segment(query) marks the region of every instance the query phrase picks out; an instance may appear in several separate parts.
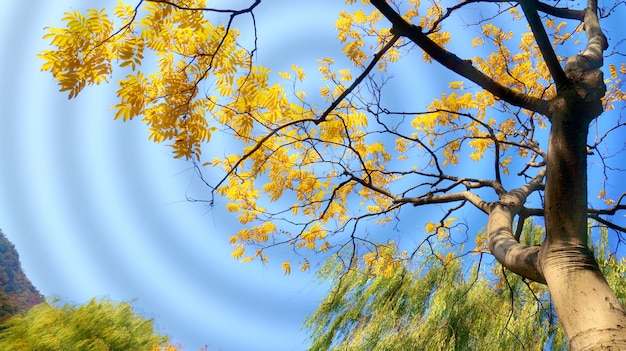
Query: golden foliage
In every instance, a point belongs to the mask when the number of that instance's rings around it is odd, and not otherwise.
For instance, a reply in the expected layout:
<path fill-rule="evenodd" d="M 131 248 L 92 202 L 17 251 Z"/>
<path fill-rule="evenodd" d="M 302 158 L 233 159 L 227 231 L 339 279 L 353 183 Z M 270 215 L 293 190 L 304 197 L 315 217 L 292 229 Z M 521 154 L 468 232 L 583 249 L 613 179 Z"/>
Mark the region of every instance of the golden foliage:
<path fill-rule="evenodd" d="M 211 18 L 204 11 L 183 11 L 165 3 L 145 1 L 139 10 L 120 2 L 113 8 L 111 17 L 105 10 L 92 9 L 83 14 L 76 11 L 64 14 L 63 28 L 48 28 L 45 37 L 53 49 L 41 51 L 42 70 L 49 71 L 69 98 L 75 97 L 85 86 L 107 82 L 116 70 L 126 76 L 118 82 L 114 118 L 126 121 L 139 117 L 149 127 L 149 140 L 170 145 L 174 157 L 193 160 L 225 176 L 214 193 L 227 199 L 226 210 L 237 214 L 243 228 L 230 238 L 235 260 L 268 262 L 263 249 L 276 243 L 286 243 L 304 254 L 325 251 L 332 247 L 331 236 L 359 216 L 378 217 L 372 223 L 383 225 L 391 220 L 398 207 L 391 190 L 405 174 L 423 167 L 415 155 L 426 155 L 425 166 L 456 166 L 463 157 L 479 162 L 498 147 L 500 169 L 506 174 L 514 156 L 530 157 L 525 141 L 517 137 L 521 119 L 495 116 L 501 103 L 493 95 L 461 80 L 449 82 L 450 91 L 433 100 L 425 113 L 415 114 L 401 135 L 379 139 L 380 125 L 372 116 L 376 105 L 364 103 L 358 88 L 341 101 L 336 101 L 362 73 L 369 60 L 393 37 L 378 11 L 367 11 L 355 0 L 347 0 L 346 4 L 355 4 L 353 11 L 341 11 L 335 24 L 338 38 L 351 67 L 339 67 L 332 57 L 318 59 L 318 72 L 322 80 L 319 92 L 326 104 L 336 103 L 331 111 L 320 111 L 300 87 L 310 82 L 304 68 L 294 65 L 285 71 L 277 72 L 254 62 L 252 52 L 245 49 L 236 28 Z M 550 99 L 555 93 L 548 70 L 531 33 L 515 34 L 485 22 L 479 35 L 470 42 L 492 54 L 471 59 L 473 65 L 503 86 L 533 97 Z M 441 29 L 438 20 L 446 10 L 436 3 L 427 9 L 417 0 L 410 0 L 403 4 L 403 17 L 429 31 L 429 39 L 443 47 L 451 41 L 451 34 Z M 201 159 L 202 147 L 224 147 L 211 142 L 212 135 L 219 130 L 243 147 L 238 154 L 216 153 L 222 156 L 208 162 Z M 366 264 L 374 266 L 383 274 L 391 274 L 397 265 L 387 246 L 381 246 L 362 257 Z M 625 99 L 621 87 L 626 67 L 609 66 L 610 78 L 607 84 L 611 88 L 604 101 L 607 109 L 616 101 Z M 407 45 L 400 40 L 377 61 L 377 70 L 384 71 L 406 51 Z M 560 43 L 569 38 L 564 24 L 548 21 L 546 25 L 554 41 Z M 441 225 L 428 221 L 424 231 L 441 239 L 448 237 L 448 220 Z M 288 209 L 278 215 L 266 209 L 278 201 Z M 542 117 L 520 111 L 541 128 L 546 124 Z M 188 7 L 205 7 L 205 0 L 184 1 Z M 279 230 L 274 222 L 277 218 L 289 223 L 288 230 Z M 298 267 L 306 271 L 311 267 L 304 255 Z M 400 165 L 408 167 L 406 173 L 389 171 Z M 511 7 L 511 19 L 520 20 L 520 14 Z M 290 263 L 286 262 L 281 265 L 286 274 L 292 271 Z M 362 208 L 350 209 L 348 202 L 360 203 Z M 246 250 L 252 246 L 259 248 L 249 255 Z"/>
<path fill-rule="evenodd" d="M 395 257 L 396 245 L 392 242 L 385 244 L 377 244 L 375 250 L 364 255 L 363 256 L 363 260 L 366 266 L 370 266 L 374 274 L 387 278 L 392 276 L 398 269 L 402 269 L 402 265 L 399 258 Z"/>
<path fill-rule="evenodd" d="M 154 345 L 151 349 L 150 351 L 179 351 L 184 350 L 183 346 L 179 344 L 175 344 L 169 343 L 165 345 Z"/>

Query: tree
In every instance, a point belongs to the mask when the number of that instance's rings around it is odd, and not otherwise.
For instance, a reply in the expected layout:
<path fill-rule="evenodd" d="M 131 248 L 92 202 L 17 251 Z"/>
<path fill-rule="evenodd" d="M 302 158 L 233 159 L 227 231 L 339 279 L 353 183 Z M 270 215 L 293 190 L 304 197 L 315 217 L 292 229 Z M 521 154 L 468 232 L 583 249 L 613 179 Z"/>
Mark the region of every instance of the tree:
<path fill-rule="evenodd" d="M 109 81 L 114 70 L 129 74 L 119 81 L 115 118 L 127 120 L 140 116 L 149 129 L 149 139 L 171 145 L 174 156 L 191 161 L 212 194 L 206 199 L 212 206 L 219 197 L 227 199 L 226 209 L 236 213 L 244 227 L 231 237 L 235 259 L 268 261 L 268 253 L 274 246 L 292 246 L 302 270 L 310 269 L 310 256 L 322 252 L 340 252 L 387 277 L 393 276 L 405 260 L 416 259 L 421 247 L 440 241 L 452 246 L 473 236 L 487 243 L 490 251 L 505 268 L 529 280 L 545 283 L 572 350 L 626 348 L 626 313 L 601 273 L 586 242 L 589 217 L 611 228 L 614 243 L 622 243 L 625 227 L 615 215 L 626 208 L 621 185 L 613 182 L 620 169 L 614 163 L 623 141 L 614 135 L 624 126 L 622 118 L 625 96 L 621 89 L 626 66 L 620 62 L 624 39 L 607 37 L 599 26 L 623 15 L 624 2 L 617 0 L 600 9 L 596 0 L 581 6 L 570 2 L 564 7 L 528 0 L 506 2 L 473 0 L 445 5 L 437 1 L 422 5 L 420 1 L 348 0 L 335 24 L 346 61 L 328 57 L 319 59 L 320 99 L 303 90 L 310 82 L 303 67 L 296 65 L 275 74 L 257 59 L 262 38 L 257 27 L 257 12 L 269 3 L 251 0 L 239 8 L 211 7 L 201 0 L 138 0 L 134 7 L 121 3 L 113 7 L 114 21 L 105 10 L 65 13 L 65 28 L 49 28 L 45 36 L 54 48 L 42 52 L 43 65 L 72 99 L 86 86 Z M 393 104 L 388 88 L 394 67 L 408 68 L 416 65 L 415 48 L 420 49 L 426 70 L 436 70 L 442 82 L 417 81 L 401 90 L 405 102 Z M 401 219 L 423 222 L 425 239 L 408 248 L 404 242 L 397 251 L 388 234 L 370 234 L 372 224 L 403 225 Z M 515 216 L 522 225 L 529 216 L 545 220 L 545 235 L 540 245 L 520 245 L 521 225 L 513 229 Z M 600 165 L 604 181 L 597 202 L 587 194 L 587 158 L 592 155 Z M 210 160 L 203 159 L 202 153 L 224 147 L 210 142 L 214 135 L 232 138 L 235 152 Z M 449 81 L 425 108 L 415 96 L 417 89 Z M 468 219 L 476 210 L 486 214 L 487 237 L 475 235 Z M 476 34 L 470 45 L 453 39 L 468 33 L 459 23 L 470 23 Z M 424 209 L 428 204 L 442 211 L 437 217 Z M 453 52 L 475 53 L 471 59 L 462 59 Z M 291 272 L 291 262 L 282 263 L 285 273 Z M 610 75 L 604 80 L 605 58 Z M 596 135 L 587 137 L 592 124 Z M 473 160 L 481 167 L 466 166 Z M 410 232 L 395 238 L 411 237 Z"/>
<path fill-rule="evenodd" d="M 74 305 L 70 304 L 58 305 L 46 302 L 37 305 L 24 315 L 16 315 L 11 318 L 3 325 L 3 329 L 0 333 L 0 349 L 7 350 L 116 350 L 152 350 L 154 345 L 167 345 L 168 338 L 155 333 L 152 321 L 139 316 L 134 313 L 131 305 L 125 302 L 118 303 L 111 301 L 93 299 L 83 305 Z"/>
<path fill-rule="evenodd" d="M 313 314 L 307 318 L 305 326 L 311 333 L 311 350 L 402 350 L 409 349 L 432 350 L 568 350 L 563 330 L 555 321 L 555 313 L 544 285 L 523 281 L 519 275 L 503 275 L 500 264 L 491 265 L 491 272 L 487 272 L 483 256 L 469 268 L 457 257 L 447 262 L 425 250 L 426 259 L 415 267 L 404 266 L 388 277 L 373 273 L 371 267 L 354 266 L 346 272 L 339 256 L 331 257 L 318 273 L 320 279 L 333 282 L 330 291 Z M 619 260 L 608 251 L 608 233 L 604 229 L 593 248 L 601 268 L 612 288 L 620 293 L 618 297 L 622 304 L 626 303 L 626 282 L 623 278 L 626 268 L 626 257 Z M 541 240 L 544 229 L 527 222 L 524 233 L 528 244 L 535 240 Z M 463 249 L 458 248 L 455 254 L 460 255 Z"/>

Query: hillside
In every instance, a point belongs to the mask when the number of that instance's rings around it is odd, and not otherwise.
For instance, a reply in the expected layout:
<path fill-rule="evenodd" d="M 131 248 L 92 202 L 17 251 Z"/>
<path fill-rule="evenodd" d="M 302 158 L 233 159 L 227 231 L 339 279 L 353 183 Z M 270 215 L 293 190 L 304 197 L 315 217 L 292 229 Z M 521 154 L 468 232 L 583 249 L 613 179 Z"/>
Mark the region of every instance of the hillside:
<path fill-rule="evenodd" d="M 0 323 L 4 321 L 14 314 L 27 311 L 33 306 L 44 301 L 43 297 L 26 276 L 23 271 L 19 260 L 19 256 L 13 244 L 5 237 L 3 232 L 0 229 Z"/>

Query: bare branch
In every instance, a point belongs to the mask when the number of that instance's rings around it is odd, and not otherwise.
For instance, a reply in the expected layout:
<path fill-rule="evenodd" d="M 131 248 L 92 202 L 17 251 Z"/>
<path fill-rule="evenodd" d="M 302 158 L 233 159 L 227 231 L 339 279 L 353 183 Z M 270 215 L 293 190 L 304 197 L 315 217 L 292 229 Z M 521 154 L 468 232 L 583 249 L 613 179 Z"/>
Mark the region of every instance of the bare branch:
<path fill-rule="evenodd" d="M 604 225 L 608 228 L 625 233 L 626 233 L 626 227 L 622 226 L 620 226 L 610 221 L 604 219 L 598 215 L 596 214 L 590 214 L 589 217 L 595 220 Z"/>
<path fill-rule="evenodd" d="M 536 2 L 536 9 L 549 15 L 561 18 L 577 20 L 583 21 L 584 16 L 584 10 L 574 10 L 567 8 L 555 7 L 542 2 Z M 438 27 L 441 22 L 450 16 L 452 12 L 470 4 L 483 2 L 486 3 L 501 3 L 506 1 L 500 0 L 465 0 L 451 7 L 446 8 L 446 12 L 438 19 L 434 22 L 433 27 L 429 32 Z"/>
<path fill-rule="evenodd" d="M 469 191 L 463 191 L 465 192 L 451 193 L 445 193 L 440 195 L 436 195 L 421 197 L 409 197 L 395 198 L 394 203 L 409 203 L 418 206 L 429 204 L 448 203 L 462 201 L 468 201 L 485 213 L 489 213 L 490 211 L 491 204 L 485 201 L 477 195 Z"/>
<path fill-rule="evenodd" d="M 180 10 L 195 11 L 201 11 L 221 13 L 230 13 L 232 17 L 240 14 L 252 12 L 252 10 L 260 4 L 262 0 L 255 0 L 254 3 L 247 8 L 239 10 L 225 9 L 214 8 L 202 7 L 190 7 L 178 4 L 173 1 L 165 0 L 144 0 L 148 2 L 158 3 L 162 3 L 167 4 L 176 8 Z"/>
<path fill-rule="evenodd" d="M 576 10 L 565 8 L 555 7 L 542 2 L 537 2 L 536 6 L 537 10 L 541 11 L 549 15 L 561 18 L 583 21 L 584 16 L 585 10 Z"/>
<path fill-rule="evenodd" d="M 524 12 L 539 48 L 558 89 L 567 82 L 567 78 L 562 68 L 550 41 L 540 18 L 537 12 L 536 0 L 520 0 L 519 2 Z"/>
<path fill-rule="evenodd" d="M 343 91 L 341 95 L 327 108 L 317 120 L 314 124 L 319 124 L 326 120 L 329 115 L 356 87 L 360 85 L 363 80 L 367 77 L 385 53 L 396 43 L 400 36 L 396 34 L 391 39 L 380 51 L 376 53 L 371 61 L 364 71 L 357 77 L 347 89 Z"/>

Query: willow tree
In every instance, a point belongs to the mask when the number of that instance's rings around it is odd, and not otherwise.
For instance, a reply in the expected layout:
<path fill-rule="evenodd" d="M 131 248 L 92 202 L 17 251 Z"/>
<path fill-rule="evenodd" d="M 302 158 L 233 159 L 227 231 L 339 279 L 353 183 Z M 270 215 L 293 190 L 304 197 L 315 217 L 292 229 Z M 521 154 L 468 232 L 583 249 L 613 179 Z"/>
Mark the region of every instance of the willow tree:
<path fill-rule="evenodd" d="M 4 323 L 0 332 L 0 347 L 4 350 L 26 351 L 31 350 L 49 350 L 53 351 L 70 350 L 160 350 L 159 345 L 164 345 L 164 351 L 171 350 L 168 343 L 169 338 L 156 332 L 152 321 L 136 314 L 130 304 L 125 302 L 119 303 L 107 300 L 97 300 L 93 299 L 82 305 L 61 304 L 56 301 L 39 303 L 26 313 L 13 316 Z"/>
<path fill-rule="evenodd" d="M 614 0 L 601 10 L 596 1 L 555 5 L 529 0 L 503 2 L 472 0 L 457 3 L 377 0 L 316 3 L 335 17 L 341 50 L 309 54 L 318 60 L 319 92 L 300 61 L 287 70 L 272 72 L 260 58 L 263 26 L 280 25 L 274 17 L 262 22 L 260 13 L 271 15 L 273 2 L 251 0 L 240 6 L 199 0 L 139 0 L 131 5 L 117 3 L 110 18 L 107 9 L 65 13 L 65 27 L 46 29 L 52 48 L 41 53 L 43 71 L 49 71 L 71 99 L 87 86 L 125 75 L 118 83 L 115 117 L 125 121 L 139 116 L 149 129 L 149 139 L 172 146 L 174 156 L 192 161 L 210 191 L 209 202 L 226 198 L 226 209 L 237 214 L 243 228 L 231 237 L 235 259 L 268 261 L 273 246 L 291 246 L 302 270 L 311 269 L 310 256 L 320 252 L 342 252 L 348 265 L 365 264 L 383 276 L 392 276 L 404 260 L 419 259 L 420 248 L 438 241 L 453 245 L 474 236 L 480 248 L 484 243 L 503 266 L 526 279 L 546 284 L 572 349 L 626 348 L 626 315 L 603 276 L 587 246 L 587 224 L 590 217 L 609 227 L 619 243 L 626 228 L 611 216 L 626 208 L 615 177 L 618 167 L 610 161 L 623 147 L 615 135 L 621 128 L 624 96 L 620 89 L 626 68 L 619 60 L 624 39 L 607 37 L 600 26 L 624 14 L 624 2 Z M 521 226 L 512 226 L 531 216 L 543 217 L 546 229 L 541 245 L 520 245 Z M 437 72 L 437 80 L 414 79 L 401 89 L 388 89 L 392 77 L 411 67 Z M 587 194 L 587 158 L 593 156 L 605 175 L 598 199 Z M 487 237 L 479 236 L 468 219 L 476 210 L 485 214 Z M 404 230 L 394 237 L 392 224 L 420 221 L 423 229 Z M 283 32 L 302 30 L 302 42 L 321 28 L 284 28 Z M 210 140 L 216 136 L 234 139 L 225 146 Z M 444 260 L 451 259 L 452 251 L 432 253 Z M 305 11 L 292 13 L 293 18 L 309 18 Z M 432 102 L 420 104 L 421 97 L 430 94 Z M 287 48 L 279 54 L 283 60 L 292 53 Z M 288 273 L 292 263 L 284 262 L 281 267 Z M 207 151 L 220 157 L 207 159 Z M 399 250 L 392 248 L 405 237 Z M 608 68 L 606 81 L 601 69 Z M 388 226 L 376 231 L 374 225 Z M 435 206 L 440 212 L 424 209 Z M 595 133 L 588 137 L 591 124 Z"/>
<path fill-rule="evenodd" d="M 318 272 L 319 279 L 333 283 L 329 293 L 304 323 L 310 334 L 311 350 L 369 350 L 373 351 L 392 350 L 478 350 L 482 351 L 519 350 L 568 350 L 568 345 L 562 328 L 556 321 L 554 309 L 545 285 L 526 281 L 519 275 L 503 274 L 501 264 L 487 264 L 492 258 L 484 255 L 470 266 L 457 257 L 464 251 L 460 246 L 453 252 L 458 256 L 450 261 L 443 261 L 425 251 L 426 259 L 418 263 L 405 263 L 389 277 L 375 274 L 371 267 L 356 266 L 345 273 L 340 256 L 332 256 Z M 598 235 L 591 235 L 595 240 L 592 248 L 601 270 L 622 304 L 626 303 L 626 257 L 619 260 L 609 251 L 607 231 L 602 229 Z M 529 222 L 525 223 L 523 244 L 531 244 L 541 240 L 544 229 Z"/>

